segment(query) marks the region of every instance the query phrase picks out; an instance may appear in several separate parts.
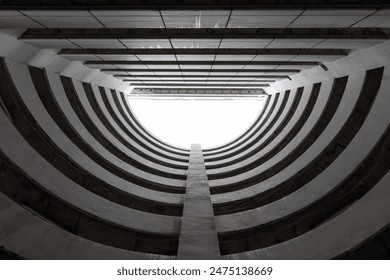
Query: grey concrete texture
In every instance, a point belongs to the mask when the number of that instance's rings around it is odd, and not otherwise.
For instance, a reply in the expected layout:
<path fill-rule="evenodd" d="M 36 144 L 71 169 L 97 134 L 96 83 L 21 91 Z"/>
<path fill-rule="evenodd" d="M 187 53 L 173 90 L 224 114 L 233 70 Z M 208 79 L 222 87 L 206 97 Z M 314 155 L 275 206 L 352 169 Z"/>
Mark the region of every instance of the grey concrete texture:
<path fill-rule="evenodd" d="M 312 181 L 290 195 L 286 195 L 281 199 L 255 209 L 230 215 L 220 216 L 216 218 L 218 231 L 241 231 L 250 224 L 253 228 L 267 225 L 279 221 L 285 217 L 293 217 L 293 212 L 301 211 L 306 208 L 311 204 L 317 203 L 320 198 L 326 196 L 339 186 L 344 180 L 352 180 L 348 175 L 361 165 L 368 166 L 372 164 L 365 164 L 364 161 L 369 152 L 373 150 L 375 145 L 387 129 L 390 120 L 384 116 L 388 100 L 387 92 L 389 84 L 388 79 L 384 79 L 382 83 L 381 87 L 368 115 L 362 127 L 351 142 L 334 162 Z M 360 80 L 359 75 L 356 75 L 354 84 L 357 84 L 356 80 Z M 352 113 L 347 111 L 342 113 L 349 115 Z M 335 116 L 336 120 L 343 119 L 340 117 Z M 242 227 L 237 225 L 241 223 L 246 226 Z M 257 224 L 256 220 L 263 220 Z M 244 192 L 249 189 L 243 189 Z M 388 71 L 387 67 L 384 71 Z M 379 174 L 376 176 L 383 176 Z"/>
<path fill-rule="evenodd" d="M 306 107 L 309 106 L 308 102 L 312 91 L 312 87 L 308 86 L 303 89 L 302 96 L 298 105 L 295 110 L 291 110 L 293 115 L 288 117 L 288 122 L 278 134 L 274 136 L 274 129 L 268 133 L 262 138 L 255 142 L 251 145 L 240 145 L 240 150 L 244 151 L 231 156 L 226 160 L 214 161 L 211 165 L 211 162 L 208 166 L 208 175 L 220 174 L 224 174 L 225 172 L 222 168 L 219 171 L 214 173 L 212 170 L 221 168 L 226 165 L 230 167 L 232 171 L 236 169 L 246 165 L 245 160 L 249 158 L 253 154 L 258 154 L 264 151 L 263 155 L 267 154 L 280 144 L 287 137 L 289 133 L 294 127 L 302 115 Z M 286 109 L 283 114 L 287 116 L 287 113 L 290 109 L 290 103 L 286 104 Z M 294 89 L 292 92 L 292 98 L 294 98 L 298 91 L 298 89 Z M 272 140 L 270 143 L 268 140 L 270 137 Z M 259 151 L 258 147 L 263 147 Z"/>
<path fill-rule="evenodd" d="M 134 209 L 160 214 L 177 215 L 181 215 L 182 207 L 178 205 L 157 204 L 149 199 L 147 204 L 145 198 L 135 196 L 128 192 L 121 191 L 110 184 L 106 183 L 89 173 L 75 162 L 71 160 L 65 152 L 57 148 L 55 144 L 48 138 L 44 132 L 32 117 L 20 99 L 19 94 L 13 86 L 11 78 L 8 73 L 4 61 L 1 61 L 1 68 L 2 78 L 0 81 L 2 105 L 9 109 L 8 116 L 12 121 L 14 125 L 21 134 L 35 150 L 39 152 L 42 156 L 56 168 L 73 181 L 88 190 L 109 200 Z M 50 95 L 44 93 L 41 87 L 38 91 L 41 100 L 54 119 L 61 115 L 56 115 L 58 107 L 49 102 L 51 100 Z M 70 133 L 72 131 L 65 126 L 67 121 L 63 122 L 57 122 L 69 138 L 74 142 L 78 135 Z M 99 161 L 90 153 L 86 153 L 95 161 L 112 172 L 117 171 L 104 164 L 105 162 Z M 134 183 L 134 177 L 127 173 L 125 174 L 114 172 L 124 179 Z M 35 76 L 36 70 L 34 73 L 30 72 Z M 80 146 L 80 141 L 76 143 Z M 37 82 L 34 80 L 35 87 Z M 149 181 L 147 186 L 151 185 Z"/>
<path fill-rule="evenodd" d="M 148 155 L 151 157 L 152 152 L 145 149 L 128 138 L 123 140 L 131 140 L 128 142 L 121 142 L 110 132 L 99 117 L 92 108 L 92 104 L 88 100 L 86 96 L 85 91 L 81 83 L 73 82 L 74 87 L 79 98 L 80 104 L 98 130 L 106 139 L 123 153 L 129 157 L 134 159 L 152 168 L 157 170 L 159 169 L 166 172 L 170 172 L 182 175 L 185 171 L 178 170 L 169 168 L 160 164 L 146 160 L 146 156 L 142 157 L 141 155 Z M 63 89 L 61 88 L 61 84 L 53 88 L 59 90 L 52 90 L 60 104 L 65 103 L 62 110 L 68 114 L 75 115 L 67 99 Z M 59 83 L 59 77 L 52 73 L 47 73 L 48 77 L 52 87 L 55 86 L 55 82 Z M 85 139 L 91 146 L 98 145 L 91 135 Z M 159 157 L 156 155 L 152 158 L 156 158 L 157 162 L 165 162 L 167 159 L 158 160 Z M 77 120 L 80 125 L 80 129 L 84 131 L 82 124 L 83 120 Z M 101 145 L 94 149 L 104 151 L 106 147 L 101 147 Z M 140 151 L 140 153 L 136 153 L 128 147 Z M 94 92 L 95 95 L 99 95 L 99 92 Z M 72 119 L 77 119 L 77 117 L 73 117 Z M 65 109 L 69 109 L 66 112 Z"/>
<path fill-rule="evenodd" d="M 114 185 L 122 190 L 132 192 L 132 193 L 141 197 L 148 198 L 148 196 L 154 192 L 145 188 L 140 188 L 133 184 L 131 188 L 129 188 L 129 182 L 112 175 L 107 171 L 102 168 L 89 158 L 83 155 L 83 152 L 67 138 L 50 117 L 44 107 L 40 102 L 37 94 L 30 94 L 35 91 L 27 69 L 25 65 L 15 63 L 8 61 L 7 64 L 16 87 L 24 102 L 37 121 L 46 132 L 62 150 L 67 152 L 68 156 L 73 159 L 86 169 L 108 183 L 116 182 Z M 171 194 L 159 192 L 155 192 L 154 198 L 166 203 L 176 203 L 180 204 L 182 201 L 182 196 L 178 194 Z M 127 169 L 129 171 L 142 176 L 142 172 L 124 163 L 121 164 L 126 165 L 121 168 Z M 153 180 L 153 175 L 145 174 L 144 176 L 150 180 Z M 157 182 L 161 182 L 161 178 L 156 176 L 154 180 Z M 109 153 L 107 153 L 107 157 L 109 157 Z M 170 179 L 164 179 L 168 181 Z"/>
<path fill-rule="evenodd" d="M 341 111 L 339 107 L 339 101 L 344 92 L 343 84 L 339 84 L 340 88 L 341 89 L 333 88 L 334 80 L 330 80 L 321 87 L 320 97 L 329 96 L 330 94 L 329 100 L 334 102 L 329 102 L 325 99 L 324 103 L 320 103 L 321 99 L 318 99 L 311 115 L 294 139 L 287 144 L 276 156 L 259 166 L 255 166 L 255 168 L 237 175 L 238 176 L 215 180 L 209 183 L 211 187 L 224 184 L 223 182 L 229 180 L 229 183 L 234 183 L 255 175 L 266 170 L 271 166 L 274 166 L 280 162 L 282 158 L 287 158 L 287 155 L 295 150 L 306 138 L 312 131 L 321 133 L 327 126 L 330 131 L 330 126 L 326 125 L 331 121 L 334 113 L 337 108 Z M 325 123 L 317 128 L 317 122 L 323 122 Z M 313 139 L 309 139 L 312 143 L 316 137 Z M 351 96 L 353 93 L 351 90 Z M 303 150 L 302 152 L 307 152 Z"/>
<path fill-rule="evenodd" d="M 123 125 L 125 129 L 129 129 L 128 128 L 122 121 L 124 120 L 119 120 L 118 122 L 114 120 L 108 111 L 108 108 L 106 107 L 102 98 L 102 94 L 99 94 L 99 90 L 97 86 L 92 85 L 92 89 L 98 105 L 102 111 L 105 117 L 109 122 L 112 127 L 124 138 L 126 144 L 127 143 L 128 143 L 133 146 L 136 147 L 146 153 L 145 148 L 139 146 L 139 144 L 135 143 L 134 142 L 129 136 L 133 136 L 137 138 L 137 140 L 143 142 L 141 137 L 136 134 L 132 133 L 127 134 L 119 127 L 119 123 Z M 175 158 L 185 161 L 188 161 L 188 157 L 184 156 L 175 155 Z M 165 151 L 161 151 L 160 149 L 155 149 L 160 151 L 163 155 L 167 156 L 170 154 Z M 185 163 L 181 163 L 184 167 L 185 166 L 187 165 Z M 104 93 L 107 94 L 105 89 L 103 89 Z M 156 158 L 159 158 L 159 156 L 155 155 Z M 173 159 L 172 162 L 174 162 Z"/>
<path fill-rule="evenodd" d="M 0 25 L 36 28 L 23 31 L 0 31 L 0 56 L 6 59 L 19 102 L 10 103 L 12 91 L 0 93 L 0 258 L 61 259 L 318 259 L 390 258 L 389 198 L 390 124 L 389 106 L 390 70 L 389 9 L 378 2 L 359 1 L 365 7 L 340 9 L 322 1 L 314 1 L 325 9 L 315 9 L 311 6 L 279 7 L 265 11 L 257 0 L 253 9 L 225 11 L 215 14 L 205 11 L 201 29 L 189 26 L 193 12 L 180 11 L 151 10 L 153 22 L 141 21 L 120 34 L 114 28 L 116 15 L 126 24 L 134 24 L 127 11 L 92 11 L 83 18 L 67 23 L 60 13 L 58 22 L 47 18 L 44 11 L 25 11 L 34 21 L 17 11 L 0 11 Z M 123 66 L 138 63 L 140 72 L 150 72 L 148 78 L 167 78 L 168 74 L 183 75 L 176 63 L 188 64 L 189 57 L 200 66 L 214 60 L 225 67 L 186 68 L 184 73 L 200 74 L 216 83 L 215 74 L 230 80 L 237 76 L 247 79 L 266 78 L 267 69 L 279 73 L 265 90 L 268 95 L 266 104 L 248 130 L 231 142 L 212 149 L 202 150 L 199 145 L 193 145 L 191 151 L 174 147 L 149 134 L 133 113 L 126 97 L 132 89 L 131 84 L 120 79 L 132 74 L 142 83 L 144 77 Z M 89 68 L 81 62 L 87 60 L 109 65 L 102 70 Z M 77 38 L 67 32 L 72 23 L 77 36 L 95 33 L 96 38 Z M 270 62 L 265 71 L 245 66 Z M 33 76 L 30 66 L 41 70 L 47 77 Z M 225 23 L 225 28 L 213 29 L 216 17 Z M 249 72 L 241 77 L 235 66 L 246 61 L 242 72 Z M 91 14 L 109 24 L 104 30 Z M 159 38 L 157 43 L 143 37 L 152 33 Z M 37 92 L 36 88 L 40 83 L 47 86 L 47 92 Z M 48 26 L 47 30 L 38 30 L 40 21 Z M 166 19 L 166 26 L 158 26 L 161 19 Z M 72 48 L 58 52 L 54 48 Z M 310 69 L 300 64 L 314 64 Z M 241 28 L 233 34 L 231 27 Z M 44 33 L 59 37 L 46 38 Z M 117 34 L 125 38 L 120 43 Z M 69 40 L 57 39 L 66 35 Z M 153 67 L 161 60 L 161 67 Z M 303 1 L 292 1 L 298 6 Z M 17 39 L 21 34 L 25 42 Z M 4 86 L 5 76 L 0 81 Z M 135 63 L 123 59 L 134 59 Z"/>
<path fill-rule="evenodd" d="M 218 259 L 220 256 L 218 240 L 215 223 L 214 213 L 212 208 L 209 188 L 207 181 L 206 171 L 202 154 L 201 146 L 197 144 L 191 144 L 191 150 L 185 197 L 183 213 L 181 220 L 178 253 L 177 258 L 181 260 L 190 259 Z"/>
<path fill-rule="evenodd" d="M 143 231 L 158 232 L 164 232 L 167 234 L 173 234 L 178 232 L 179 228 L 179 218 L 152 214 L 135 210 L 115 204 L 89 192 L 76 184 L 52 166 L 39 155 L 36 151 L 32 150 L 28 144 L 12 125 L 1 110 L 1 117 L 2 123 L 1 130 L 3 135 L 8 135 L 8 138 L 1 138 L 1 149 L 3 153 L 33 179 L 41 184 L 48 191 L 79 209 L 98 217 L 121 225 Z M 42 170 L 45 170 L 45 176 L 42 176 Z M 157 221 L 161 219 L 161 224 Z M 159 197 L 163 196 L 160 193 Z"/>
<path fill-rule="evenodd" d="M 116 248 L 98 243 L 75 235 L 32 213 L 0 193 L 0 219 L 1 245 L 12 252 L 27 259 L 40 260 L 76 260 L 87 259 L 85 260 L 98 259 L 104 260 L 113 259 L 134 260 L 150 259 L 154 260 L 161 259 L 175 259 L 175 256 L 170 256 L 140 253 Z"/>
<path fill-rule="evenodd" d="M 333 259 L 357 247 L 388 227 L 388 223 L 390 219 L 389 211 L 384 211 L 387 207 L 390 198 L 389 195 L 390 174 L 388 172 L 377 185 L 376 187 L 345 211 L 321 225 L 306 233 L 291 240 L 265 248 L 242 253 L 223 256 L 227 259 L 242 259 L 285 260 L 298 259 L 302 260 L 315 259 Z"/>

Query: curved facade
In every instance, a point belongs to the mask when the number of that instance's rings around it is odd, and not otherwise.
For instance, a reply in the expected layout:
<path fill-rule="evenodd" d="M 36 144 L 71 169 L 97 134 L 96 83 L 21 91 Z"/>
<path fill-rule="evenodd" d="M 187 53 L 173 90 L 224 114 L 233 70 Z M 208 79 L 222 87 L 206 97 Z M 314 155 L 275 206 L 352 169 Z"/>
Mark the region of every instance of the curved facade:
<path fill-rule="evenodd" d="M 267 94 L 264 107 L 250 128 L 232 142 L 212 149 L 180 149 L 163 142 L 149 133 L 135 117 L 127 100 L 128 84 L 111 76 L 68 60 L 50 50 L 33 47 L 2 31 L 0 47 L 0 101 L 0 257 L 6 259 L 185 259 L 207 258 L 238 259 L 388 259 L 390 255 L 390 212 L 388 208 L 390 197 L 390 113 L 390 41 L 386 40 L 323 65 L 316 66 L 276 82 L 264 89 Z M 190 237 L 200 235 L 204 243 L 193 244 Z"/>

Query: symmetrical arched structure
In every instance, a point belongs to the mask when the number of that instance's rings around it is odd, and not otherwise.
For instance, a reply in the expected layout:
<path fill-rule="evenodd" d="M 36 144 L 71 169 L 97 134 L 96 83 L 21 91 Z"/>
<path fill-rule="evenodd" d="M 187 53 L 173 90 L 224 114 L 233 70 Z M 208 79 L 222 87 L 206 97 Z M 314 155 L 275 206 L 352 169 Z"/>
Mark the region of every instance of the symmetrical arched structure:
<path fill-rule="evenodd" d="M 323 65 L 319 65 L 278 81 L 265 89 L 267 95 L 264 107 L 248 130 L 231 142 L 215 148 L 202 150 L 195 145 L 190 149 L 181 149 L 164 142 L 149 133 L 135 117 L 127 100 L 128 83 L 60 56 L 53 51 L 34 48 L 2 30 L 0 37 L 0 259 L 180 259 L 203 258 L 248 259 L 381 259 L 390 257 L 390 212 L 388 208 L 390 197 L 390 52 L 390 40 L 355 52 Z"/>

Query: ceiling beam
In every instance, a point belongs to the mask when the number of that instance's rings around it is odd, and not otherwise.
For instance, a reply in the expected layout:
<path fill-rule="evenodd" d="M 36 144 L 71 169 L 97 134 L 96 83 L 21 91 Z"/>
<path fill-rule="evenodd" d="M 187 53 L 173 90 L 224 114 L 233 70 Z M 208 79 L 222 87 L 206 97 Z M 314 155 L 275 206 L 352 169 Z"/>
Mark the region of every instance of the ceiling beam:
<path fill-rule="evenodd" d="M 227 74 L 219 75 L 211 74 L 210 72 L 210 75 L 149 75 L 131 74 L 133 75 L 127 74 L 119 74 L 113 75 L 114 77 L 123 78 L 141 77 L 145 77 L 172 78 L 209 78 L 207 77 L 213 78 L 220 77 L 225 78 L 229 77 L 252 78 L 276 79 L 287 79 L 289 75 L 261 75 L 261 76 L 253 74 L 251 75 L 241 75 L 237 76 L 236 74 L 230 74 L 232 75 Z"/>
<path fill-rule="evenodd" d="M 108 60 L 104 61 L 85 61 L 84 65 L 104 65 L 108 64 L 123 65 L 307 65 L 314 66 L 319 65 L 319 62 L 309 61 L 211 61 L 167 61 L 123 61 Z"/>
<path fill-rule="evenodd" d="M 268 87 L 271 85 L 267 84 L 256 83 L 254 84 L 228 84 L 208 83 L 199 83 L 201 84 L 193 83 L 179 83 L 181 84 L 175 83 L 157 83 L 159 84 L 153 83 L 149 84 L 140 82 L 142 83 L 131 83 L 131 86 L 135 86 L 156 87 L 169 87 L 176 86 L 197 87 L 201 87 L 205 86 L 216 87 L 223 87 L 227 86 L 239 88 L 243 88 L 248 87 L 252 88 L 257 87 Z"/>
<path fill-rule="evenodd" d="M 186 95 L 193 95 L 200 94 L 204 95 L 206 94 L 218 96 L 228 95 L 232 95 L 237 97 L 245 95 L 245 96 L 252 95 L 257 96 L 255 95 L 260 95 L 265 94 L 264 90 L 260 88 L 256 89 L 228 89 L 220 88 L 198 89 L 200 88 L 193 89 L 189 88 L 185 89 L 179 88 L 134 88 L 128 96 L 141 95 L 157 95 L 166 94 L 179 95 L 177 94 Z"/>
<path fill-rule="evenodd" d="M 289 49 L 283 48 L 272 49 L 264 48 L 259 49 L 255 48 L 241 49 L 243 48 L 225 48 L 221 49 L 209 48 L 204 48 L 200 49 L 192 48 L 169 49 L 163 48 L 139 48 L 137 49 L 63 49 L 58 53 L 61 55 L 86 55 L 90 54 L 99 55 L 300 55 L 323 56 L 344 56 L 348 55 L 348 50 L 340 49 L 301 49 L 293 48 Z"/>
<path fill-rule="evenodd" d="M 95 29 L 87 28 L 83 29 L 79 28 L 29 28 L 21 35 L 20 39 L 276 39 L 274 38 L 283 39 L 389 39 L 389 28 L 115 28 Z"/>
<path fill-rule="evenodd" d="M 222 1 L 218 0 L 177 1 L 167 0 L 141 0 L 123 1 L 101 0 L 91 4 L 84 0 L 60 1 L 43 1 L 20 0 L 16 1 L 3 1 L 5 4 L 0 4 L 2 9 L 44 10 L 53 9 L 78 10 L 87 10 L 91 9 L 102 10 L 123 10 L 127 9 L 132 10 L 154 10 L 158 9 L 165 10 L 175 10 L 224 9 L 251 9 L 271 9 L 275 10 L 297 8 L 326 8 L 331 9 L 372 8 L 376 9 L 390 7 L 382 0 L 313 0 L 309 1 L 305 0 L 292 0 L 288 1 L 282 0 L 243 0 L 239 1 L 233 0 L 226 0 Z"/>
<path fill-rule="evenodd" d="M 260 72 L 273 73 L 298 73 L 302 70 L 298 69 L 129 69 L 109 68 L 100 69 L 101 71 L 118 72 L 184 72 L 188 73 L 201 72 L 227 72 L 256 73 Z"/>
<path fill-rule="evenodd" d="M 139 79 L 134 78 L 132 79 L 123 79 L 124 82 L 141 82 L 145 83 L 152 82 L 190 82 L 188 83 L 195 82 L 231 82 L 244 83 L 253 82 L 272 83 L 276 81 L 277 80 L 253 80 L 255 79 L 247 80 L 233 80 L 229 79 L 221 80 L 209 80 L 206 78 L 205 78 L 201 80 L 187 80 L 183 79 L 171 80 L 157 80 Z"/>
<path fill-rule="evenodd" d="M 184 85 L 174 86 L 172 85 L 168 87 L 166 86 L 157 86 L 152 85 L 148 86 L 137 86 L 134 88 L 143 88 L 147 89 L 151 87 L 152 87 L 155 89 L 159 88 L 160 89 L 164 89 L 168 88 L 173 89 L 179 89 L 177 90 L 184 89 L 233 89 L 231 90 L 245 89 L 249 90 L 256 89 L 262 89 L 263 87 L 256 86 L 250 87 L 237 87 L 233 85 L 232 86 L 228 85 L 224 86 L 219 85 L 217 86 L 211 86 L 205 85 L 197 86 L 199 85 L 192 86 L 188 86 Z"/>

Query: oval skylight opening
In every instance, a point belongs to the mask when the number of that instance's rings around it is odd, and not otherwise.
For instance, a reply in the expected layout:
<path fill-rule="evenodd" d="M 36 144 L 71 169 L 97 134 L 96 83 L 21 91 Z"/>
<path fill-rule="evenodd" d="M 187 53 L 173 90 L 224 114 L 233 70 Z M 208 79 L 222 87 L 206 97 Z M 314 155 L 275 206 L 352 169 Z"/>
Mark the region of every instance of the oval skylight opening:
<path fill-rule="evenodd" d="M 129 98 L 129 103 L 135 115 L 142 125 L 152 134 L 161 140 L 175 146 L 189 149 L 192 143 L 201 144 L 202 148 L 210 148 L 222 145 L 235 139 L 248 129 L 262 110 L 264 105 L 265 98 L 239 99 L 213 99 L 209 100 L 199 99 L 141 99 Z"/>

